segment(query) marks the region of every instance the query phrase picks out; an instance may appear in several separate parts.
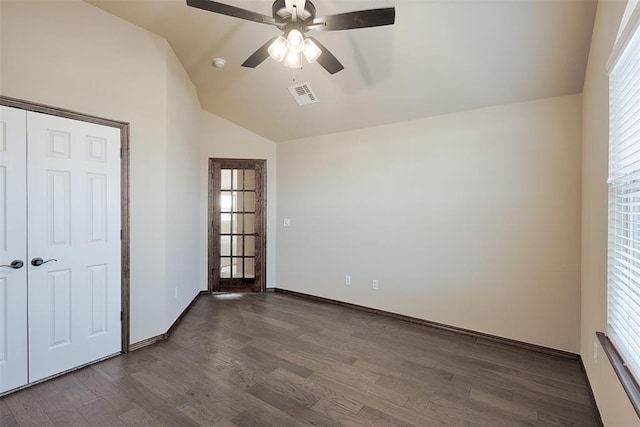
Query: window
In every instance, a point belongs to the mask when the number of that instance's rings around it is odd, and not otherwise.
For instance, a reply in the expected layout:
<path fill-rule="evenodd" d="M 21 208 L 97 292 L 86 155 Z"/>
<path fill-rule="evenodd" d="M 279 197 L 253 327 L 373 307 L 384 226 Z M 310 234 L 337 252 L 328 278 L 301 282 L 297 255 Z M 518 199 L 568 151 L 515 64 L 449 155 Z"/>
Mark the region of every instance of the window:
<path fill-rule="evenodd" d="M 608 306 L 607 337 L 611 342 L 602 342 L 632 401 L 638 397 L 637 383 L 640 376 L 640 32 L 637 25 L 630 24 L 614 49 L 613 63 L 610 69 L 610 131 L 609 150 L 608 271 Z"/>

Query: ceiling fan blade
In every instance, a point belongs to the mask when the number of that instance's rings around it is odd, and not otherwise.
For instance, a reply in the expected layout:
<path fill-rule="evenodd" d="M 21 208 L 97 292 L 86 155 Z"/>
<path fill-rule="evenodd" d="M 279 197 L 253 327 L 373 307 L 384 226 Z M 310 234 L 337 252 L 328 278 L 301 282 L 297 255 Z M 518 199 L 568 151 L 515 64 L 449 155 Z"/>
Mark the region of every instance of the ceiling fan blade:
<path fill-rule="evenodd" d="M 323 51 L 316 61 L 327 71 L 331 74 L 334 74 L 344 69 L 344 67 L 336 57 L 323 45 L 316 39 L 312 37 L 306 37 L 311 40 Z"/>
<path fill-rule="evenodd" d="M 254 68 L 261 64 L 263 61 L 269 57 L 268 49 L 271 44 L 279 37 L 277 36 L 271 39 L 253 53 L 241 66 L 250 68 Z"/>
<path fill-rule="evenodd" d="M 212 12 L 237 18 L 245 20 L 257 22 L 270 25 L 276 25 L 275 20 L 271 17 L 251 11 L 233 6 L 210 0 L 186 0 L 187 5 L 193 7 Z"/>
<path fill-rule="evenodd" d="M 394 24 L 395 20 L 395 7 L 366 10 L 338 14 L 315 18 L 308 28 L 323 31 L 333 31 L 354 29 L 390 25 Z"/>

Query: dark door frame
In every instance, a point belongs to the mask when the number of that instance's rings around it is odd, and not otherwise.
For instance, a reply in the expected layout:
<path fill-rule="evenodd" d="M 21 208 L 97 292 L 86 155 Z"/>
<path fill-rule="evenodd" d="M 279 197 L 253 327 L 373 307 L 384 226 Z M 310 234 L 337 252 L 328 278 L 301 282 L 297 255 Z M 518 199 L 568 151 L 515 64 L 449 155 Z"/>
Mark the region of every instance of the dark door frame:
<path fill-rule="evenodd" d="M 256 246 L 256 256 L 255 269 L 260 268 L 260 275 L 255 278 L 260 281 L 260 292 L 266 292 L 267 254 L 266 248 L 267 236 L 266 228 L 267 216 L 266 212 L 267 202 L 267 177 L 266 160 L 260 159 L 214 158 L 209 158 L 208 165 L 208 282 L 208 289 L 210 293 L 216 292 L 219 284 L 219 270 L 218 266 L 219 254 L 217 250 L 219 246 L 218 231 L 218 223 L 216 204 L 220 202 L 215 196 L 217 189 L 219 177 L 216 177 L 214 164 L 219 163 L 225 168 L 245 169 L 258 168 L 262 169 L 260 175 L 262 179 L 258 181 L 256 173 L 256 192 L 261 191 L 260 203 L 256 202 L 256 219 L 255 230 L 259 235 Z M 262 220 L 258 220 L 260 216 Z"/>
<path fill-rule="evenodd" d="M 35 112 L 81 121 L 112 127 L 120 129 L 121 149 L 121 187 L 120 191 L 121 199 L 121 318 L 121 353 L 128 353 L 130 345 L 130 231 L 129 214 L 129 123 L 102 118 L 69 110 L 31 102 L 0 95 L 0 105 Z"/>

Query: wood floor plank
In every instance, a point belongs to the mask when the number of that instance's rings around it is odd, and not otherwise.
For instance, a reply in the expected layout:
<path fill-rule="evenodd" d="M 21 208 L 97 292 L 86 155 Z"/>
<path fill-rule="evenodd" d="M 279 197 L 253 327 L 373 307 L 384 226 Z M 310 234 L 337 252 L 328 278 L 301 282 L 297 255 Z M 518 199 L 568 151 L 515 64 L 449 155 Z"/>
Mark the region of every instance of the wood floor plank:
<path fill-rule="evenodd" d="M 338 423 L 318 412 L 313 411 L 311 407 L 300 403 L 288 396 L 282 394 L 263 384 L 256 384 L 247 390 L 248 393 L 264 401 L 270 405 L 292 416 L 294 419 L 306 422 L 312 425 L 333 426 L 339 425 Z"/>
<path fill-rule="evenodd" d="M 169 343 L 163 343 L 147 350 L 154 354 L 157 359 L 165 363 L 165 365 L 148 365 L 148 369 L 153 373 L 169 381 L 178 393 L 188 397 L 188 402 L 182 405 L 178 405 L 178 409 L 194 420 L 198 421 L 198 415 L 193 412 L 193 408 L 201 408 L 210 414 L 202 414 L 208 419 L 234 418 L 243 410 L 241 405 L 228 403 L 224 392 L 217 384 L 213 375 L 222 374 L 219 370 L 214 374 L 208 369 L 203 370 L 189 361 L 176 356 L 175 352 L 171 352 Z M 246 377 L 246 372 L 231 368 L 223 374 L 228 378 L 237 375 L 233 382 L 233 387 L 242 388 L 241 383 Z M 247 384 L 253 384 L 255 375 L 252 374 Z"/>
<path fill-rule="evenodd" d="M 72 373 L 71 374 L 65 375 L 59 378 L 56 382 L 58 387 L 67 400 L 77 407 L 82 406 L 92 401 L 97 399 L 97 396 L 92 392 L 77 378 L 77 376 Z"/>
<path fill-rule="evenodd" d="M 348 410 L 341 406 L 335 404 L 331 401 L 321 399 L 315 403 L 312 409 L 322 414 L 326 417 L 334 421 L 340 425 L 354 427 L 370 426 L 374 423 L 370 419 L 366 419 L 361 415 Z"/>
<path fill-rule="evenodd" d="M 388 388 L 382 387 L 375 382 L 381 377 L 373 373 L 357 369 L 350 365 L 338 363 L 326 371 L 314 373 L 313 378 L 325 377 L 338 383 L 358 388 L 366 389 L 367 396 L 375 396 L 399 406 L 403 406 L 408 400 L 408 396 L 404 394 Z"/>
<path fill-rule="evenodd" d="M 519 390 L 515 390 L 513 396 L 513 401 L 520 402 L 538 408 L 539 418 L 555 418 L 563 420 L 569 420 L 577 426 L 593 426 L 597 425 L 592 413 L 592 409 L 590 404 L 580 404 L 560 398 L 549 398 L 549 396 L 532 394 L 527 391 Z"/>
<path fill-rule="evenodd" d="M 328 360 L 326 357 L 322 357 L 306 351 L 302 351 L 299 349 L 292 351 L 289 349 L 281 349 L 275 353 L 280 358 L 304 367 L 313 371 L 318 371 L 328 369 L 335 361 Z M 354 363 L 350 358 L 349 362 Z"/>
<path fill-rule="evenodd" d="M 471 389 L 469 396 L 469 400 L 474 400 L 488 406 L 493 408 L 493 411 L 505 412 L 515 415 L 517 418 L 532 422 L 538 419 L 538 411 L 533 407 L 529 405 L 525 405 L 511 399 L 504 399 L 491 393 L 475 389 Z"/>
<path fill-rule="evenodd" d="M 95 427 L 99 427 L 117 425 L 123 425 L 122 421 L 119 418 L 119 414 L 115 407 L 110 402 L 103 398 L 99 398 L 94 400 L 79 408 L 78 412 L 88 421 L 88 425 Z"/>
<path fill-rule="evenodd" d="M 263 426 L 286 427 L 296 427 L 306 423 L 301 422 L 285 412 L 271 405 L 260 398 L 245 392 L 236 397 L 243 398 L 243 405 L 248 408 L 230 421 L 239 426 Z"/>
<path fill-rule="evenodd" d="M 15 427 L 19 425 L 13 414 L 10 409 L 7 405 L 6 402 L 0 399 L 0 426 Z"/>
<path fill-rule="evenodd" d="M 129 400 L 123 395 L 119 389 L 106 379 L 94 369 L 82 369 L 74 373 L 78 380 L 82 383 L 96 396 L 103 399 L 111 404 L 111 405 L 118 414 L 125 412 L 131 408 Z"/>
<path fill-rule="evenodd" d="M 121 355 L 101 362 L 92 366 L 92 369 L 99 373 L 106 379 L 112 382 L 117 379 L 125 377 L 140 370 L 146 365 L 154 361 L 153 357 L 147 352 L 143 350 L 140 350 Z"/>
<path fill-rule="evenodd" d="M 189 398 L 190 397 L 182 393 L 165 378 L 154 373 L 149 370 L 145 369 L 132 374 L 131 377 L 148 389 L 154 394 L 171 406 L 177 407 L 188 403 Z"/>
<path fill-rule="evenodd" d="M 381 376 L 375 383 L 384 389 L 388 389 L 405 396 L 416 397 L 420 397 L 423 399 L 429 399 L 435 396 L 439 396 L 448 397 L 454 395 L 456 396 L 467 397 L 470 391 L 470 387 L 445 380 L 446 379 L 434 379 L 426 382 L 422 380 L 402 375 L 401 377 L 389 376 Z"/>
<path fill-rule="evenodd" d="M 156 420 L 161 421 L 160 425 L 174 425 L 197 426 L 198 424 L 185 415 L 176 408 L 171 406 L 157 395 L 133 378 L 128 376 L 117 380 L 113 383 L 131 402 L 136 404 L 150 415 Z"/>
<path fill-rule="evenodd" d="M 350 384 L 315 373 L 309 378 L 313 381 L 326 387 L 336 390 L 341 394 L 352 398 L 362 402 L 366 402 L 368 406 L 383 412 L 387 413 L 390 417 L 398 419 L 407 424 L 418 426 L 423 426 L 438 425 L 447 421 L 438 415 L 425 412 L 421 413 L 413 409 L 398 405 L 390 401 L 384 396 L 380 396 L 375 393 L 370 393 L 370 389 L 361 387 L 354 384 Z"/>
<path fill-rule="evenodd" d="M 490 426 L 597 426 L 587 384 L 579 362 L 457 333 L 431 328 L 372 313 L 281 294 L 267 293 L 201 297 L 166 341 L 104 361 L 38 385 L 0 398 L 0 426 L 218 426 L 258 426 L 295 427 L 304 425 L 385 426 Z"/>
<path fill-rule="evenodd" d="M 250 323 L 254 322 L 257 323 L 261 323 L 267 325 L 272 325 L 280 328 L 287 329 L 293 331 L 299 330 L 299 325 L 292 323 L 289 318 L 288 321 L 282 320 L 273 316 L 273 312 L 270 312 L 268 317 L 263 314 L 255 313 L 249 310 L 241 309 L 240 312 L 241 315 L 244 320 Z"/>
<path fill-rule="evenodd" d="M 220 419 L 222 420 L 219 420 L 214 424 L 210 427 L 234 427 L 237 425 L 226 419 Z"/>
<path fill-rule="evenodd" d="M 39 403 L 55 426 L 91 426 L 90 422 L 82 415 L 81 411 L 78 411 L 79 407 L 70 400 L 62 393 L 58 393 L 39 400 Z"/>
<path fill-rule="evenodd" d="M 187 403 L 178 407 L 178 409 L 194 421 L 200 425 L 207 425 L 205 426 L 213 425 L 219 421 L 219 420 L 223 419 L 221 415 L 207 405 L 203 405 L 202 403 L 198 402 L 193 402 L 191 403 Z"/>
<path fill-rule="evenodd" d="M 407 427 L 411 427 L 412 425 L 397 419 L 387 413 L 373 408 L 366 405 L 359 414 L 361 418 L 369 421 L 370 425 Z"/>
<path fill-rule="evenodd" d="M 315 406 L 315 402 L 322 400 L 344 410 L 357 415 L 364 406 L 364 404 L 348 396 L 341 394 L 335 389 L 325 387 L 307 378 L 303 378 L 282 369 L 278 369 L 269 376 L 274 380 L 269 382 L 270 386 L 283 394 L 288 395 L 297 400 L 302 404 Z"/>
<path fill-rule="evenodd" d="M 32 394 L 30 390 L 23 390 L 2 398 L 11 411 L 14 418 L 20 426 L 41 426 L 45 427 L 54 425 Z"/>
<path fill-rule="evenodd" d="M 562 414 L 552 413 L 543 410 L 538 412 L 538 419 L 541 424 L 546 426 L 565 427 L 595 427 L 599 425 L 589 420 L 579 421 L 581 422 L 576 422 L 576 419 L 571 416 L 566 416 Z"/>
<path fill-rule="evenodd" d="M 126 412 L 120 415 L 119 418 L 124 425 L 131 427 L 142 427 L 153 426 L 157 424 L 151 415 L 139 406 L 134 404 L 132 408 Z"/>
<path fill-rule="evenodd" d="M 275 355 L 264 351 L 256 347 L 250 345 L 243 348 L 242 352 L 257 361 L 265 362 L 266 360 L 274 370 L 279 368 L 287 370 L 304 378 L 309 377 L 313 372 L 313 371 L 297 364 L 290 362 Z"/>
<path fill-rule="evenodd" d="M 418 399 L 408 401 L 407 408 L 420 413 L 427 413 L 434 417 L 445 420 L 445 424 L 450 423 L 453 419 L 456 426 L 466 426 L 473 427 L 480 426 L 484 427 L 507 426 L 532 426 L 536 424 L 527 420 L 519 419 L 509 414 L 501 414 L 490 407 L 476 404 L 468 399 L 453 395 L 447 396 L 442 396 L 436 395 L 426 401 L 422 401 Z"/>
<path fill-rule="evenodd" d="M 258 426 L 271 427 L 275 427 L 278 425 L 269 422 L 263 418 L 248 411 L 244 411 L 230 421 L 233 426 L 244 427 L 254 427 Z"/>

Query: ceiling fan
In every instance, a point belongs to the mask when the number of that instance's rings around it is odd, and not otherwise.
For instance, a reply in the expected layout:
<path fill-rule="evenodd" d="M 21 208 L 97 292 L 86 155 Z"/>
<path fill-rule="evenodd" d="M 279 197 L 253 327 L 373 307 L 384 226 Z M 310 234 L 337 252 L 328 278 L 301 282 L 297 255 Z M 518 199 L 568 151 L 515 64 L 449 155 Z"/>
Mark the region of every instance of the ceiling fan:
<path fill-rule="evenodd" d="M 272 17 L 244 9 L 210 0 L 186 0 L 188 6 L 232 17 L 274 26 L 283 31 L 283 35 L 274 37 L 265 43 L 242 64 L 243 67 L 255 68 L 270 56 L 279 62 L 284 61 L 284 65 L 291 68 L 299 68 L 301 62 L 300 58 L 303 54 L 309 63 L 316 61 L 332 75 L 345 68 L 337 58 L 313 37 L 307 37 L 303 35 L 312 30 L 323 31 L 336 31 L 390 25 L 394 24 L 395 18 L 395 7 L 364 10 L 320 17 L 316 17 L 316 9 L 312 2 L 307 0 L 275 0 L 272 6 Z"/>

